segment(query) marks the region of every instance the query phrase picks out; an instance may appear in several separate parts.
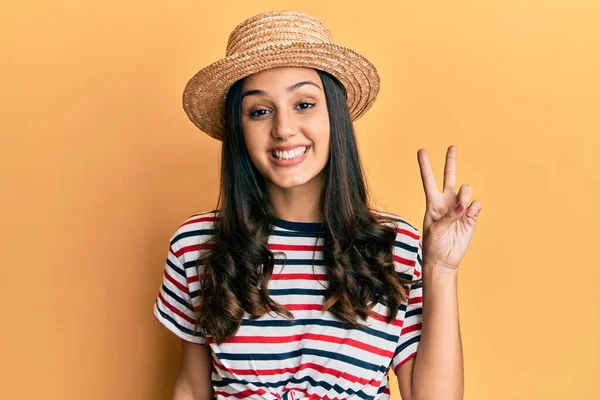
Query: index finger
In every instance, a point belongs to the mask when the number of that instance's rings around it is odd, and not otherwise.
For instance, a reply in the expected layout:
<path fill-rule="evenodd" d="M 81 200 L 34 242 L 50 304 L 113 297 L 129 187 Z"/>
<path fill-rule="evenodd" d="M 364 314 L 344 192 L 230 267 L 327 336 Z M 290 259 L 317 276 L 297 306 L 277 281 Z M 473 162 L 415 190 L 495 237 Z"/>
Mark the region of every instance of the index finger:
<path fill-rule="evenodd" d="M 418 149 L 417 156 L 419 164 L 422 182 L 426 196 L 426 198 L 429 198 L 437 193 L 437 186 L 425 149 Z"/>

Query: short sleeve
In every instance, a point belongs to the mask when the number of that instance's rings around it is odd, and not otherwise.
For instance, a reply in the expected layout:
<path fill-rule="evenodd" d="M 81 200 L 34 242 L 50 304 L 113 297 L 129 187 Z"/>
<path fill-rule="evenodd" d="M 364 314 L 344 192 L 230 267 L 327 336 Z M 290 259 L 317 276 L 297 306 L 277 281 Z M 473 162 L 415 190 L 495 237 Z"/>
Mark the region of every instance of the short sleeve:
<path fill-rule="evenodd" d="M 403 303 L 404 311 L 403 324 L 395 352 L 392 361 L 392 368 L 396 374 L 400 366 L 416 355 L 421 335 L 422 325 L 422 307 L 423 303 L 422 296 L 422 282 L 410 284 L 408 299 Z M 420 235 L 413 248 L 413 254 L 411 263 L 415 263 L 407 273 L 411 277 L 406 279 L 416 280 L 422 278 L 422 238 Z"/>
<path fill-rule="evenodd" d="M 154 304 L 154 315 L 160 323 L 180 338 L 189 342 L 200 344 L 205 344 L 206 340 L 199 331 L 194 332 L 197 315 L 193 307 L 190 294 L 189 281 L 197 281 L 197 276 L 189 276 L 182 260 L 182 251 L 171 243 L 166 259 L 161 287 Z"/>

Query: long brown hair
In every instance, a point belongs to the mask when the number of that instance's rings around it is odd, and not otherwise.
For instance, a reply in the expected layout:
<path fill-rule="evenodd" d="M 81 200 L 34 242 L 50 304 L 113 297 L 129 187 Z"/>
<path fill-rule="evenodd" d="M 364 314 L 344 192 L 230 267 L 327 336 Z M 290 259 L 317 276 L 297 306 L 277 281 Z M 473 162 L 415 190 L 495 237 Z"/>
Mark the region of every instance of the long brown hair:
<path fill-rule="evenodd" d="M 388 307 L 387 322 L 395 319 L 401 303 L 407 296 L 407 284 L 414 282 L 405 279 L 395 270 L 392 253 L 396 235 L 394 220 L 373 212 L 369 206 L 365 179 L 359 156 L 353 127 L 346 102 L 344 88 L 336 78 L 325 72 L 317 70 L 324 87 L 330 122 L 330 154 L 321 195 L 320 205 L 324 219 L 324 239 L 323 254 L 329 282 L 322 311 L 329 311 L 348 327 L 363 327 L 356 317 L 366 320 L 372 307 L 379 302 Z M 266 246 L 276 215 L 266 191 L 264 178 L 252 163 L 245 146 L 241 124 L 241 97 L 243 79 L 236 82 L 229 91 L 226 100 L 226 129 L 222 145 L 221 184 L 217 209 L 222 205 L 214 225 L 214 234 L 209 242 L 213 247 L 197 260 L 196 266 L 203 274 L 199 291 L 197 328 L 205 336 L 211 335 L 216 343 L 221 343 L 238 331 L 245 310 L 255 320 L 271 310 L 292 320 L 292 313 L 269 296 L 268 283 L 274 268 L 274 253 Z"/>

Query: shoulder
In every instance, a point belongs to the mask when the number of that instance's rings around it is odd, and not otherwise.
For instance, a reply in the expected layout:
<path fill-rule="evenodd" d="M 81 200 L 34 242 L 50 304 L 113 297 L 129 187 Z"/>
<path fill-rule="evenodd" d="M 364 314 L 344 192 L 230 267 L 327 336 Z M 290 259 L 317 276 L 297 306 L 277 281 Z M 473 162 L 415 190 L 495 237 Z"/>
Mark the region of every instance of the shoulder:
<path fill-rule="evenodd" d="M 407 219 L 398 214 L 371 209 L 374 214 L 385 218 L 385 224 L 393 227 L 396 231 L 396 237 L 393 252 L 393 256 L 396 267 L 399 272 L 406 273 L 413 275 L 421 275 L 416 271 L 418 259 L 418 255 L 421 244 L 421 233 L 415 225 L 410 223 Z"/>
<path fill-rule="evenodd" d="M 182 260 L 189 259 L 189 257 L 193 257 L 197 258 L 199 251 L 208 250 L 211 246 L 208 242 L 213 236 L 215 223 L 219 217 L 219 210 L 211 210 L 197 213 L 190 216 L 180 223 L 170 238 L 170 245 L 175 255 Z"/>
<path fill-rule="evenodd" d="M 386 220 L 392 221 L 390 223 L 384 222 L 388 225 L 393 227 L 397 231 L 397 236 L 396 240 L 403 242 L 413 243 L 420 240 L 421 234 L 418 228 L 403 217 L 401 215 L 389 212 L 386 212 L 374 209 L 370 209 L 372 213 L 377 216 L 382 217 Z"/>

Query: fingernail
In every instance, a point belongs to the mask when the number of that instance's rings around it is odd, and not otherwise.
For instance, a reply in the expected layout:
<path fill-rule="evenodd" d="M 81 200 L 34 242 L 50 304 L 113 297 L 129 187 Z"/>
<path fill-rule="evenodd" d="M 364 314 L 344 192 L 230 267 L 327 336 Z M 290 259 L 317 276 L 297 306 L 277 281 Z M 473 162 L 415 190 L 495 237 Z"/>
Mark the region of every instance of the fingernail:
<path fill-rule="evenodd" d="M 455 209 L 456 212 L 461 212 L 463 208 L 463 204 L 461 203 L 459 203 L 457 207 Z"/>

